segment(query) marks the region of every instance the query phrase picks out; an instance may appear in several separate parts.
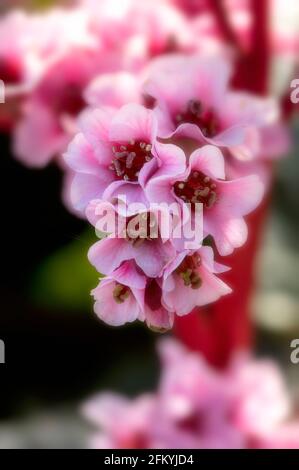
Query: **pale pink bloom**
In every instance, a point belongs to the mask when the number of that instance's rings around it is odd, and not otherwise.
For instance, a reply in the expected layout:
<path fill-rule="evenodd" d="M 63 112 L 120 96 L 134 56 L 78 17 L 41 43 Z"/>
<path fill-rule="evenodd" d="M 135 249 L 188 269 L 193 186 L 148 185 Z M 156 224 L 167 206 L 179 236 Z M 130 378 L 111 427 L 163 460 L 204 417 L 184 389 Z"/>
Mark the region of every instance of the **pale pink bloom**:
<path fill-rule="evenodd" d="M 295 421 L 289 423 L 283 424 L 279 426 L 274 430 L 259 436 L 256 446 L 261 449 L 299 449 L 299 421 Z"/>
<path fill-rule="evenodd" d="M 167 339 L 159 343 L 159 351 L 163 364 L 157 398 L 158 415 L 160 419 L 155 429 L 164 448 L 239 448 L 244 446 L 244 437 L 230 420 L 230 414 L 231 392 L 224 375 L 211 368 L 199 354 L 188 351 L 182 345 L 171 339 Z"/>
<path fill-rule="evenodd" d="M 23 108 L 23 115 L 16 128 L 14 138 L 14 148 L 17 158 L 29 166 L 43 167 L 54 157 L 59 155 L 65 148 L 76 131 L 76 118 L 86 105 L 83 95 L 84 89 L 96 72 L 97 51 L 89 49 L 74 49 L 53 62 L 43 75 L 26 101 Z"/>
<path fill-rule="evenodd" d="M 79 124 L 81 131 L 71 143 L 65 157 L 67 164 L 76 173 L 71 187 L 71 198 L 75 207 L 80 210 L 85 210 L 89 202 L 94 199 L 110 200 L 116 197 L 125 196 L 128 203 L 139 202 L 147 204 L 144 189 L 147 182 L 155 170 L 160 174 L 171 174 L 183 170 L 185 157 L 181 149 L 173 145 L 163 145 L 156 142 L 157 128 L 157 121 L 153 112 L 137 104 L 127 104 L 117 111 L 111 108 L 96 109 L 84 114 Z"/>
<path fill-rule="evenodd" d="M 14 10 L 2 18 L 0 22 L 0 78 L 5 82 L 5 95 L 6 101 L 5 106 L 1 106 L 0 126 L 5 127 L 10 127 L 15 124 L 20 112 L 19 108 L 23 100 L 33 89 L 37 82 L 55 60 L 72 47 L 91 47 L 95 45 L 95 41 L 88 29 L 87 15 L 81 10 L 75 9 L 70 10 L 54 9 L 46 13 L 40 14 L 27 14 L 20 10 Z"/>
<path fill-rule="evenodd" d="M 259 128 L 271 124 L 276 121 L 278 114 L 278 109 L 274 100 L 256 97 L 247 93 L 237 92 L 229 90 L 229 81 L 231 74 L 231 68 L 228 62 L 221 57 L 193 56 L 176 55 L 158 59 L 151 66 L 148 80 L 144 87 L 147 94 L 158 100 L 156 110 L 159 121 L 159 136 L 165 138 L 175 137 L 177 139 L 187 138 L 198 143 L 209 143 L 228 149 L 236 157 L 242 159 L 254 158 L 260 152 L 260 139 Z"/>
<path fill-rule="evenodd" d="M 115 326 L 123 325 L 128 322 L 133 322 L 139 317 L 140 313 L 144 308 L 144 291 L 146 284 L 146 280 L 145 276 L 138 273 L 132 262 L 126 262 L 121 267 L 114 271 L 112 275 L 102 280 L 99 285 L 92 292 L 95 302 L 94 308 L 95 312 L 102 320 L 110 325 Z"/>
<path fill-rule="evenodd" d="M 27 92 L 32 86 L 39 72 L 40 68 L 36 55 L 29 47 L 32 34 L 29 16 L 22 12 L 16 10 L 3 17 L 0 22 L 0 79 L 3 80 L 5 87 L 5 103 L 1 104 L 0 125 L 2 129 L 7 130 L 14 124 L 17 118 L 18 108 L 22 95 Z"/>
<path fill-rule="evenodd" d="M 89 439 L 89 447 L 96 449 L 138 449 L 155 448 L 155 444 L 151 438 L 149 425 L 152 419 L 153 408 L 155 403 L 154 397 L 147 395 L 141 396 L 134 400 L 130 400 L 114 393 L 102 393 L 91 398 L 82 406 L 82 415 L 94 426 L 95 430 L 91 439 Z"/>
<path fill-rule="evenodd" d="M 168 338 L 159 342 L 159 354 L 162 361 L 162 367 L 159 385 L 155 394 L 144 396 L 131 401 L 113 394 L 102 394 L 86 403 L 83 410 L 88 420 L 101 429 L 90 441 L 91 447 L 123 448 L 124 444 L 133 448 L 200 448 L 204 449 L 225 448 L 240 448 L 244 449 L 261 448 L 298 448 L 298 421 L 289 421 L 290 402 L 281 375 L 275 364 L 270 361 L 260 361 L 251 359 L 245 355 L 237 357 L 225 371 L 212 368 L 199 353 L 190 351 L 173 339 Z M 120 434 L 114 424 L 116 415 L 121 416 Z M 123 440 L 118 435 L 129 437 Z"/>
<path fill-rule="evenodd" d="M 147 279 L 138 268 L 133 261 L 126 261 L 116 270 L 109 276 L 102 280 L 97 288 L 92 291 L 95 302 L 94 310 L 100 319 L 112 326 L 119 326 L 137 320 L 144 322 L 152 329 L 160 331 L 164 331 L 170 329 L 173 324 L 173 314 L 167 311 L 162 304 L 162 296 L 161 281 L 158 279 Z"/>
<path fill-rule="evenodd" d="M 221 296 L 229 294 L 233 291 L 222 281 L 215 275 L 227 270 L 227 268 L 215 262 L 212 248 L 205 246 L 197 251 L 191 252 L 187 251 L 179 253 L 174 260 L 169 263 L 165 269 L 163 276 L 163 303 L 168 310 L 174 312 L 178 315 L 184 315 L 189 313 L 197 306 L 202 306 L 218 300 Z"/>
<path fill-rule="evenodd" d="M 175 51 L 187 52 L 191 50 L 196 50 L 196 42 L 189 23 L 180 11 L 163 1 L 156 4 L 151 0 L 109 0 L 101 0 L 100 4 L 97 0 L 82 1 L 84 7 L 91 12 L 91 28 L 97 34 L 110 56 L 118 57 L 119 69 L 123 69 L 136 72 L 142 69 L 152 57 Z"/>
<path fill-rule="evenodd" d="M 243 245 L 247 238 L 247 227 L 243 217 L 256 208 L 261 201 L 263 194 L 263 185 L 257 176 L 250 176 L 229 181 L 226 181 L 224 158 L 220 150 L 216 147 L 208 145 L 193 152 L 189 159 L 188 167 L 184 173 L 158 176 L 153 175 L 146 187 L 146 193 L 149 200 L 153 202 L 166 202 L 170 204 L 176 201 L 182 204 L 191 204 L 191 216 L 194 205 L 200 202 L 203 206 L 203 227 L 205 236 L 212 235 L 220 254 L 224 256 L 232 253 L 234 249 Z"/>
<path fill-rule="evenodd" d="M 141 84 L 136 75 L 123 71 L 122 72 L 107 74 L 102 74 L 94 79 L 87 88 L 84 94 L 86 101 L 91 107 L 98 108 L 102 106 L 109 106 L 119 108 L 124 105 L 131 102 L 137 103 L 141 102 Z"/>
<path fill-rule="evenodd" d="M 116 208 L 109 203 L 104 203 L 95 200 L 90 203 L 86 212 L 88 219 L 97 226 L 98 221 L 104 216 L 113 222 L 118 222 L 117 226 L 108 237 L 97 242 L 90 249 L 88 255 L 89 260 L 94 267 L 102 274 L 109 275 L 120 266 L 122 262 L 130 260 L 135 260 L 136 264 L 144 273 L 147 277 L 160 277 L 166 264 L 175 257 L 176 252 L 174 247 L 170 240 L 171 233 L 168 234 L 168 239 L 162 239 L 160 226 L 164 218 L 160 211 L 152 209 L 150 212 L 137 212 L 136 214 L 125 217 L 117 213 Z"/>
<path fill-rule="evenodd" d="M 232 418 L 236 425 L 240 429 L 249 436 L 255 436 L 264 435 L 271 433 L 287 419 L 289 418 L 291 410 L 291 404 L 283 378 L 279 369 L 273 361 L 265 360 L 255 361 L 247 357 L 242 357 L 236 359 L 231 365 L 230 371 L 228 371 L 227 380 L 234 384 L 234 410 Z"/>

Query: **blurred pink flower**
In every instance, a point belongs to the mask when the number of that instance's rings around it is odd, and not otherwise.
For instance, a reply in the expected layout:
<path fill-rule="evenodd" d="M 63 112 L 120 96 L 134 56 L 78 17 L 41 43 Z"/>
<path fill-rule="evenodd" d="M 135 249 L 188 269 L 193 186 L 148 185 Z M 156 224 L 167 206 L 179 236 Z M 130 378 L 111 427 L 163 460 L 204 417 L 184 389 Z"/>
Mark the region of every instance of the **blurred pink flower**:
<path fill-rule="evenodd" d="M 23 106 L 23 114 L 16 127 L 14 137 L 14 144 L 15 156 L 28 166 L 44 167 L 53 157 L 57 157 L 67 146 L 70 139 L 77 130 L 76 118 L 86 105 L 83 95 L 83 91 L 95 73 L 97 51 L 90 49 L 74 49 L 53 62 L 43 74 Z"/>
<path fill-rule="evenodd" d="M 246 356 L 236 358 L 228 369 L 221 371 L 214 369 L 197 353 L 186 350 L 183 346 L 171 339 L 166 339 L 159 342 L 159 351 L 162 362 L 161 377 L 157 392 L 149 396 L 143 396 L 133 401 L 111 394 L 103 394 L 87 402 L 83 408 L 84 414 L 90 422 L 101 429 L 92 438 L 90 442 L 93 447 L 101 448 L 109 443 L 109 448 L 204 448 L 298 448 L 298 421 L 290 421 L 291 405 L 281 375 L 275 364 L 270 361 L 254 360 Z M 113 423 L 113 416 L 121 406 L 122 420 L 121 435 L 128 437 L 120 441 L 117 429 Z M 110 408 L 110 403 L 115 403 L 114 412 Z M 143 424 L 136 427 L 136 422 Z"/>
<path fill-rule="evenodd" d="M 5 95 L 6 101 L 5 106 L 1 106 L 0 126 L 5 129 L 13 126 L 19 117 L 20 107 L 24 99 L 33 91 L 36 84 L 52 63 L 66 51 L 74 47 L 90 47 L 96 43 L 88 30 L 87 15 L 81 10 L 75 9 L 69 10 L 53 9 L 46 13 L 40 14 L 28 14 L 20 10 L 13 10 L 1 19 L 0 24 L 0 78 L 5 82 Z"/>
<path fill-rule="evenodd" d="M 179 9 L 164 1 L 155 2 L 151 0 L 109 0 L 101 0 L 100 4 L 97 0 L 83 0 L 80 4 L 90 12 L 90 24 L 92 30 L 103 44 L 104 48 L 110 52 L 110 57 L 117 60 L 119 69 L 137 72 L 147 65 L 149 60 L 158 55 L 175 52 L 183 52 L 196 51 L 201 44 L 193 34 L 189 23 Z"/>
<path fill-rule="evenodd" d="M 149 432 L 149 423 L 152 418 L 152 412 L 155 402 L 154 398 L 149 395 L 141 396 L 135 400 L 130 400 L 116 394 L 110 393 L 96 395 L 83 405 L 82 410 L 83 415 L 87 419 L 95 426 L 103 430 L 95 433 L 90 442 L 90 446 L 94 449 L 113 449 L 117 448 L 122 449 L 131 449 L 154 448 L 155 444 L 151 439 Z"/>
<path fill-rule="evenodd" d="M 255 157 L 259 151 L 259 128 L 276 122 L 278 114 L 278 109 L 274 100 L 261 98 L 245 93 L 230 91 L 229 86 L 229 81 L 231 74 L 231 68 L 228 62 L 219 57 L 191 56 L 178 55 L 157 59 L 151 66 L 148 79 L 144 87 L 147 94 L 157 99 L 157 113 L 159 121 L 159 136 L 166 138 L 174 137 L 178 139 L 187 138 L 200 143 L 210 143 L 229 150 L 236 157 L 242 159 L 249 159 Z M 169 78 L 175 76 L 175 81 Z"/>

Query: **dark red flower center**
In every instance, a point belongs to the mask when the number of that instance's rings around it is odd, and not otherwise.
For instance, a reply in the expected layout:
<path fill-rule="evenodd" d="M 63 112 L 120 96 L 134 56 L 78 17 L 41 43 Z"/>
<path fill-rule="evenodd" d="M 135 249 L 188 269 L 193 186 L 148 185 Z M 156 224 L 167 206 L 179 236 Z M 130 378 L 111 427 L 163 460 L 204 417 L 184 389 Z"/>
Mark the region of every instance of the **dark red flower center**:
<path fill-rule="evenodd" d="M 71 116 L 75 116 L 79 114 L 83 110 L 86 105 L 82 95 L 82 88 L 79 84 L 73 83 L 67 85 L 64 89 L 62 93 L 57 94 L 57 97 L 52 100 L 52 105 L 57 113 L 62 114 L 67 114 Z"/>
<path fill-rule="evenodd" d="M 178 428 L 186 432 L 199 435 L 202 431 L 203 425 L 203 420 L 200 414 L 198 416 L 196 413 L 192 413 L 194 414 L 191 414 L 187 417 L 183 419 L 179 420 L 177 424 Z"/>
<path fill-rule="evenodd" d="M 213 180 L 209 177 L 198 171 L 192 171 L 186 181 L 178 181 L 174 183 L 174 191 L 177 197 L 181 198 L 185 202 L 194 205 L 197 203 L 202 203 L 205 208 L 209 209 L 214 205 L 217 200 L 217 186 Z"/>
<path fill-rule="evenodd" d="M 130 293 L 130 288 L 119 283 L 116 283 L 113 292 L 113 297 L 116 302 L 120 304 L 125 302 L 125 300 L 129 297 Z"/>
<path fill-rule="evenodd" d="M 145 292 L 145 302 L 153 312 L 161 308 L 161 302 L 162 292 L 161 288 L 155 279 L 150 279 L 146 287 Z"/>
<path fill-rule="evenodd" d="M 137 181 L 138 179 L 139 173 L 143 166 L 153 158 L 151 153 L 152 145 L 145 142 L 136 141 L 132 140 L 127 144 L 114 144 L 112 150 L 113 148 L 114 157 L 112 163 L 109 168 L 115 172 L 117 179 L 122 179 L 128 181 Z"/>
<path fill-rule="evenodd" d="M 14 60 L 11 60 L 3 58 L 4 59 L 0 59 L 0 78 L 4 83 L 6 85 L 15 85 L 19 83 L 21 81 L 22 77 L 22 72 L 18 62 Z"/>
<path fill-rule="evenodd" d="M 179 113 L 175 117 L 175 121 L 177 125 L 184 123 L 190 123 L 198 125 L 205 136 L 211 138 L 215 136 L 220 130 L 220 124 L 218 119 L 213 110 L 205 108 L 201 102 L 197 100 L 190 100 L 187 104 L 185 110 Z"/>
<path fill-rule="evenodd" d="M 198 253 L 192 254 L 194 255 L 186 256 L 182 262 L 175 271 L 180 277 L 183 281 L 185 286 L 193 289 L 197 289 L 201 287 L 202 281 L 198 273 L 198 269 L 201 264 L 201 259 Z"/>

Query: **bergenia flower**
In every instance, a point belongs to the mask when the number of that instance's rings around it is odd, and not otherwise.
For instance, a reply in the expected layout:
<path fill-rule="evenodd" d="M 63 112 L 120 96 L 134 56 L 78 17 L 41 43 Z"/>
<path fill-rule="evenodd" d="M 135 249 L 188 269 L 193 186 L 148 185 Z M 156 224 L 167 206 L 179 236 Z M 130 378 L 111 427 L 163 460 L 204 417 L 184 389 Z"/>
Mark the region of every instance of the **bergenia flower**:
<path fill-rule="evenodd" d="M 217 300 L 222 296 L 233 292 L 225 283 L 218 278 L 216 274 L 226 271 L 226 267 L 214 262 L 214 254 L 212 248 L 205 246 L 199 250 L 192 252 L 188 251 L 182 252 L 177 255 L 175 259 L 170 262 L 165 269 L 163 275 L 163 302 L 169 311 L 173 311 L 178 315 L 184 315 L 189 313 L 197 306 L 201 306 L 206 305 Z"/>
<path fill-rule="evenodd" d="M 155 393 L 139 397 L 133 401 L 110 393 L 101 394 L 87 402 L 83 407 L 84 416 L 98 429 L 90 441 L 91 447 L 103 448 L 108 442 L 110 448 L 181 448 L 192 449 L 239 448 L 243 449 L 294 448 L 298 447 L 298 420 L 290 420 L 291 404 L 280 373 L 276 365 L 270 361 L 254 360 L 246 356 L 236 358 L 228 368 L 220 371 L 209 366 L 199 353 L 189 351 L 174 340 L 166 339 L 159 343 L 159 351 L 162 362 L 162 368 L 159 385 Z M 113 418 L 118 409 L 122 418 L 119 434 Z M 128 437 L 120 440 L 119 435 Z M 143 424 L 136 427 L 136 421 Z"/>
<path fill-rule="evenodd" d="M 107 277 L 100 282 L 99 286 L 92 291 L 95 302 L 94 309 L 96 314 L 104 321 L 110 325 L 117 326 L 125 324 L 127 322 L 133 322 L 139 317 L 144 305 L 144 292 L 146 284 L 146 278 L 136 270 L 134 263 L 130 262 L 126 262 L 121 267 L 114 271 L 112 276 Z"/>
<path fill-rule="evenodd" d="M 84 210 L 92 199 L 100 199 L 111 200 L 120 195 L 125 196 L 128 203 L 134 203 L 138 202 L 148 204 L 144 193 L 145 185 L 155 170 L 158 175 L 173 173 L 184 169 L 184 155 L 181 149 L 173 145 L 162 145 L 157 142 L 157 122 L 154 112 L 136 104 L 128 104 L 118 110 L 105 108 L 93 110 L 84 114 L 79 124 L 81 131 L 70 145 L 65 157 L 67 164 L 76 173 L 72 184 L 71 195 L 74 206 L 80 210 Z"/>
<path fill-rule="evenodd" d="M 171 328 L 173 324 L 174 315 L 163 307 L 162 302 L 162 291 L 160 279 L 146 278 L 142 272 L 133 261 L 126 261 L 116 270 L 109 276 L 102 280 L 97 288 L 92 291 L 95 302 L 94 309 L 99 318 L 110 325 L 117 326 L 137 320 L 144 322 L 152 329 L 158 331 L 165 331 Z"/>
<path fill-rule="evenodd" d="M 213 144 L 217 146 L 226 148 L 238 158 L 245 159 L 254 158 L 258 153 L 260 140 L 258 128 L 276 121 L 278 112 L 275 100 L 259 98 L 245 93 L 230 91 L 229 86 L 229 80 L 231 76 L 231 67 L 229 63 L 221 58 L 215 57 L 177 55 L 158 59 L 151 66 L 148 79 L 144 88 L 145 92 L 157 100 L 157 107 L 156 111 L 159 118 L 159 136 L 165 138 L 175 137 L 192 139 L 196 142 Z"/>
<path fill-rule="evenodd" d="M 263 194 L 263 185 L 257 176 L 251 176 L 229 181 L 225 181 L 225 164 L 223 155 L 217 147 L 207 145 L 193 152 L 190 157 L 187 169 L 183 174 L 160 176 L 153 175 L 146 188 L 147 198 L 153 202 L 166 202 L 170 204 L 176 201 L 182 204 L 191 204 L 191 212 L 197 203 L 203 205 L 203 214 L 204 234 L 213 236 L 215 243 L 220 254 L 224 256 L 232 253 L 234 249 L 243 245 L 247 238 L 247 227 L 243 217 L 255 209 L 261 201 Z"/>
<path fill-rule="evenodd" d="M 149 212 L 141 212 L 125 217 L 117 213 L 116 208 L 109 203 L 101 203 L 101 201 L 92 201 L 89 205 L 86 213 L 89 220 L 97 226 L 98 218 L 99 220 L 105 211 L 107 217 L 118 222 L 117 233 L 113 232 L 106 238 L 95 243 L 90 249 L 88 255 L 89 260 L 101 274 L 109 275 L 125 261 L 134 260 L 146 276 L 154 278 L 161 276 L 163 270 L 167 263 L 175 257 L 176 251 L 171 241 L 171 233 L 169 233 L 168 239 L 162 239 L 161 234 L 160 226 L 165 217 L 168 217 L 168 213 L 160 216 L 159 211 L 153 209 Z"/>
<path fill-rule="evenodd" d="M 44 166 L 54 157 L 59 156 L 77 130 L 76 119 L 79 113 L 85 108 L 86 104 L 83 95 L 83 91 L 96 72 L 96 61 L 97 51 L 89 49 L 74 49 L 58 59 L 47 69 L 24 104 L 23 115 L 16 128 L 14 138 L 14 148 L 16 156 L 26 165 L 40 167 Z"/>
<path fill-rule="evenodd" d="M 155 404 L 154 398 L 149 395 L 144 395 L 139 397 L 135 400 L 130 400 L 120 395 L 109 393 L 96 395 L 88 400 L 82 407 L 82 415 L 92 424 L 95 429 L 99 428 L 100 430 L 94 434 L 90 442 L 90 447 L 94 449 L 129 449 L 154 448 L 155 444 L 151 439 L 148 426 L 152 418 L 153 405 Z"/>
<path fill-rule="evenodd" d="M 114 107 L 119 108 L 126 104 L 134 102 L 135 103 L 141 103 L 141 84 L 139 79 L 134 75 L 124 71 L 122 72 L 102 74 L 96 77 L 88 86 L 84 94 L 86 101 L 91 107 L 98 108 L 104 106 Z"/>
<path fill-rule="evenodd" d="M 90 12 L 90 23 L 92 29 L 109 52 L 108 58 L 118 64 L 118 70 L 126 70 L 136 73 L 143 69 L 153 57 L 169 53 L 195 51 L 199 48 L 200 41 L 195 40 L 192 29 L 184 16 L 178 9 L 173 7 L 167 2 L 159 2 L 158 8 L 151 0 L 145 0 L 141 3 L 137 0 L 101 0 L 100 4 L 97 0 L 83 0 L 82 6 Z"/>
<path fill-rule="evenodd" d="M 4 129 L 11 129 L 18 119 L 23 101 L 33 90 L 36 84 L 54 61 L 74 48 L 91 47 L 96 47 L 95 40 L 88 28 L 88 19 L 86 13 L 80 9 L 63 10 L 57 8 L 41 14 L 27 14 L 21 10 L 14 10 L 3 17 L 0 23 L 0 79 L 4 81 L 5 87 L 5 106 L 1 106 L 0 126 Z"/>

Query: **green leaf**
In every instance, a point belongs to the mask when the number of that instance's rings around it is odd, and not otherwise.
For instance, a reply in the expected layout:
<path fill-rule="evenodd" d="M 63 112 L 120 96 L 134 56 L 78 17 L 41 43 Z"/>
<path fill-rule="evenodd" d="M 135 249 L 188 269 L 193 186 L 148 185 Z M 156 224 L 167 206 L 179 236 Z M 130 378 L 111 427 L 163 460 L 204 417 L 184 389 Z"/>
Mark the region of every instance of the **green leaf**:
<path fill-rule="evenodd" d="M 89 292 L 98 284 L 99 275 L 87 260 L 87 252 L 89 248 L 97 239 L 91 228 L 82 234 L 79 238 L 73 241 L 68 245 L 54 253 L 42 263 L 37 269 L 30 284 L 29 292 L 31 300 L 36 304 L 47 308 L 54 309 L 76 311 L 84 311 L 91 309 L 92 299 Z"/>

